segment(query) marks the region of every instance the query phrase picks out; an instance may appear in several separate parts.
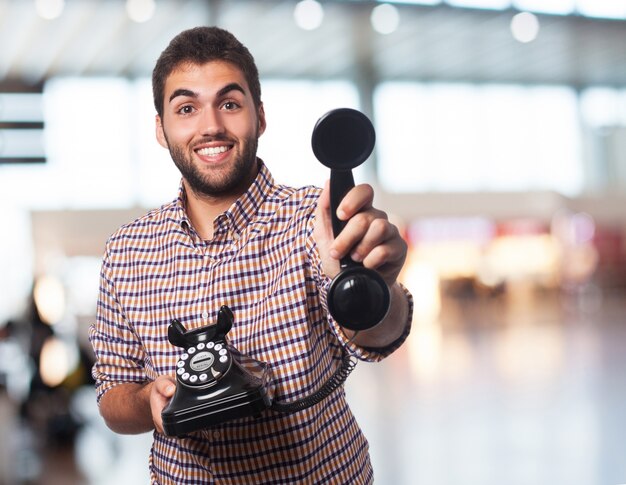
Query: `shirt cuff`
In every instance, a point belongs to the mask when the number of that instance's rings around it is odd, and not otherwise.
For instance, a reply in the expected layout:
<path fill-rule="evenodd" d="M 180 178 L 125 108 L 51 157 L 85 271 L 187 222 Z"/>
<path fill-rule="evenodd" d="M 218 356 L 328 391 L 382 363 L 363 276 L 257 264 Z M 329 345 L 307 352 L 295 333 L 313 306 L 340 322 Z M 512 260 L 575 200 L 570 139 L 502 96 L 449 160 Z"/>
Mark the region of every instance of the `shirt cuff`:
<path fill-rule="evenodd" d="M 413 297 L 406 287 L 400 283 L 398 284 L 406 298 L 409 306 L 407 316 L 402 334 L 396 340 L 384 347 L 367 347 L 356 345 L 349 337 L 345 335 L 343 328 L 335 321 L 328 311 L 327 296 L 332 279 L 326 277 L 321 287 L 322 305 L 326 312 L 330 328 L 343 347 L 352 355 L 361 360 L 368 362 L 379 362 L 393 353 L 402 345 L 409 335 L 411 327 L 413 312 Z"/>

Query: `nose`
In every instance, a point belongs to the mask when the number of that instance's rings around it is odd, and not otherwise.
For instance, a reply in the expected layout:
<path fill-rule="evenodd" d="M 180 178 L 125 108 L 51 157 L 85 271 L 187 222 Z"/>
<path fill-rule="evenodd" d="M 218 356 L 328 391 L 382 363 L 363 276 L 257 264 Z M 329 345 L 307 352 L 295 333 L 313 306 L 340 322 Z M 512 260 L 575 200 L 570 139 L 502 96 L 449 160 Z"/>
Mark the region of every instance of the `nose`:
<path fill-rule="evenodd" d="M 200 124 L 199 128 L 202 136 L 216 136 L 225 133 L 225 128 L 221 114 L 219 110 L 211 108 L 205 108 L 202 113 L 202 115 L 199 120 Z"/>

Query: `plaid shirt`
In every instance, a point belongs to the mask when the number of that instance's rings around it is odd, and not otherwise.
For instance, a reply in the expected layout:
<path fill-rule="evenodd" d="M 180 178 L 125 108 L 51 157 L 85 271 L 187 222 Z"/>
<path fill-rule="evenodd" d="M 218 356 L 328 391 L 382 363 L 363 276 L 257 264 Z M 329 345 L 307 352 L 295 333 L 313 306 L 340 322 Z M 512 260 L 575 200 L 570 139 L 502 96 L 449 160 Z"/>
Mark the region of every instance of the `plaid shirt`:
<path fill-rule="evenodd" d="M 377 361 L 394 351 L 408 335 L 409 322 L 403 337 L 387 349 L 362 349 L 349 342 L 326 312 L 325 294 L 331 281 L 323 273 L 312 234 L 315 209 L 320 190 L 312 187 L 297 189 L 276 185 L 268 169 L 259 160 L 260 172 L 248 191 L 214 221 L 214 238 L 208 242 L 199 238 L 185 212 L 185 195 L 181 185 L 178 199 L 119 229 L 107 242 L 102 268 L 96 324 L 89 331 L 97 359 L 93 369 L 98 401 L 113 386 L 127 382 L 145 382 L 163 374 L 174 375 L 176 362 L 181 350 L 167 341 L 167 327 L 173 318 L 179 319 L 189 330 L 215 322 L 220 306 L 226 304 L 234 313 L 234 325 L 227 337 L 238 350 L 271 365 L 276 386 L 275 401 L 292 401 L 310 394 L 331 376 L 340 363 L 343 347 L 362 360 Z M 289 415 L 266 409 L 260 417 L 238 419 L 182 438 L 168 437 L 155 432 L 149 464 L 153 484 L 259 483 L 372 483 L 373 474 L 368 455 L 368 444 L 346 402 L 343 388 L 338 389 L 321 403 Z"/>

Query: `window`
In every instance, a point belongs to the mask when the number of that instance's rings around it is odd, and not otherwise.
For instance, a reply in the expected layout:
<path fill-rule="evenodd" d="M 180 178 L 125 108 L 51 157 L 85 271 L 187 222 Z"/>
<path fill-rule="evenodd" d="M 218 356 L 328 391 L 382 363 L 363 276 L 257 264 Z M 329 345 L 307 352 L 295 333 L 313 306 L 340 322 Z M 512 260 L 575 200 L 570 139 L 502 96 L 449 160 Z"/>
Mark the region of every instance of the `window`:
<path fill-rule="evenodd" d="M 383 186 L 391 192 L 432 191 L 507 191 L 552 190 L 567 194 L 576 194 L 582 190 L 583 179 L 576 95 L 573 90 L 563 87 L 528 87 L 507 85 L 384 83 L 374 95 L 378 137 L 378 175 Z"/>

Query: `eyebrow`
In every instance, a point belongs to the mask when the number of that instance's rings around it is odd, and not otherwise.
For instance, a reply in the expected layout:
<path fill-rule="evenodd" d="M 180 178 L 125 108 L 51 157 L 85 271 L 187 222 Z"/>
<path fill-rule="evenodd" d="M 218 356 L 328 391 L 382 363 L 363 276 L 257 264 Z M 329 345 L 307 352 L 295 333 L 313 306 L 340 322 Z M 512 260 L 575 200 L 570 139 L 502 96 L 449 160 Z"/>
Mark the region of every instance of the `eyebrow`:
<path fill-rule="evenodd" d="M 181 88 L 174 91 L 169 98 L 169 102 L 170 102 L 175 98 L 179 96 L 189 97 L 196 98 L 198 97 L 198 93 L 197 93 L 185 88 Z"/>
<path fill-rule="evenodd" d="M 217 92 L 217 97 L 221 97 L 225 95 L 231 91 L 238 91 L 245 95 L 246 94 L 244 88 L 238 83 L 234 82 L 228 84 L 222 88 Z M 195 98 L 199 98 L 199 93 L 193 91 L 186 88 L 179 88 L 173 92 L 169 98 L 170 103 L 175 97 L 181 96 Z"/>
<path fill-rule="evenodd" d="M 220 97 L 225 95 L 231 91 L 238 91 L 245 95 L 246 94 L 244 88 L 238 83 L 235 82 L 228 84 L 218 91 L 217 96 Z"/>

